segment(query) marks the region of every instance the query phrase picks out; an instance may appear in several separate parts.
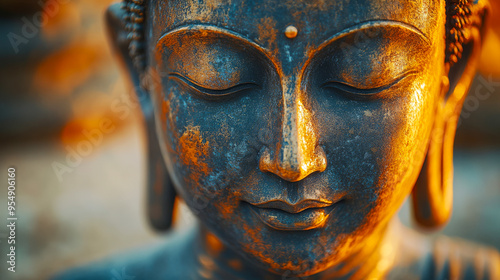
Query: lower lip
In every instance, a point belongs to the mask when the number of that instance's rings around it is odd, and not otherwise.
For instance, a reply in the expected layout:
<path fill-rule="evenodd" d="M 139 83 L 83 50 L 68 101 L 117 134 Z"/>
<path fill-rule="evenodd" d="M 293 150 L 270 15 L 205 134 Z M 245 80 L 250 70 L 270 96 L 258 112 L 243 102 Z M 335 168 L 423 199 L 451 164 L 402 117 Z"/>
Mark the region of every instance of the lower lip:
<path fill-rule="evenodd" d="M 310 208 L 298 213 L 290 213 L 282 210 L 271 208 L 260 208 L 249 204 L 252 212 L 258 216 L 260 220 L 268 226 L 276 230 L 293 231 L 304 231 L 322 227 L 325 223 L 331 212 L 335 206 L 335 204 L 327 207 L 319 208 Z"/>

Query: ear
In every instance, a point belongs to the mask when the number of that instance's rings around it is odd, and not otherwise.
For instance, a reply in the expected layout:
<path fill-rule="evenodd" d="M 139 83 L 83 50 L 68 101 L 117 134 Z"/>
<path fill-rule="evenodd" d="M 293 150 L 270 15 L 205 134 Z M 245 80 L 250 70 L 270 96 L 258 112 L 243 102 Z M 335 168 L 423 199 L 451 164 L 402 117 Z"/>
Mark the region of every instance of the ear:
<path fill-rule="evenodd" d="M 169 229 L 171 227 L 173 220 L 174 205 L 176 194 L 163 159 L 156 132 L 153 106 L 149 92 L 142 85 L 141 81 L 146 80 L 144 67 L 141 67 L 141 61 L 134 61 L 138 58 L 131 55 L 131 48 L 137 46 L 131 46 L 130 32 L 127 28 L 127 17 L 131 16 L 127 13 L 126 4 L 122 3 L 117 3 L 110 6 L 106 13 L 106 20 L 110 40 L 118 59 L 128 74 L 137 95 L 145 121 L 148 154 L 148 163 L 147 172 L 148 180 L 147 184 L 148 194 L 148 214 L 150 222 L 155 229 L 162 231 Z"/>
<path fill-rule="evenodd" d="M 134 63 L 129 51 L 130 43 L 130 39 L 127 38 L 129 33 L 126 27 L 127 12 L 125 9 L 125 4 L 121 2 L 110 5 L 106 12 L 106 17 L 107 29 L 111 44 L 121 66 L 125 68 L 134 86 L 140 86 L 140 76 L 141 74 L 135 66 L 134 68 Z"/>
<path fill-rule="evenodd" d="M 485 30 L 485 23 L 489 5 L 484 1 L 474 4 L 469 0 L 469 6 L 462 9 L 469 12 L 467 19 L 447 16 L 447 36 L 453 40 L 447 40 L 446 76 L 442 77 L 442 89 L 436 110 L 435 119 L 428 146 L 427 156 L 418 179 L 412 193 L 414 216 L 418 224 L 425 228 L 434 228 L 444 225 L 451 215 L 453 200 L 453 147 L 457 124 L 463 104 L 475 74 L 480 55 L 482 40 Z M 456 26 L 450 26 L 449 23 L 456 23 Z"/>

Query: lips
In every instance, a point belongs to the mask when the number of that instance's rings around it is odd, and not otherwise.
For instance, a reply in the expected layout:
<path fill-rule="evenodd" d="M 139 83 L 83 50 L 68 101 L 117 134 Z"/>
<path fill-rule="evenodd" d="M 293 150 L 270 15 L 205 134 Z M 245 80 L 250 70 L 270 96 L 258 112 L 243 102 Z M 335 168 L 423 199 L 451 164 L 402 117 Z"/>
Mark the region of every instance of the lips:
<path fill-rule="evenodd" d="M 250 208 L 254 214 L 256 214 L 263 223 L 272 228 L 278 230 L 283 230 L 294 231 L 315 229 L 323 226 L 331 212 L 340 201 L 335 202 L 319 200 L 304 200 L 295 204 L 291 204 L 281 200 L 274 200 L 260 203 L 249 203 Z"/>

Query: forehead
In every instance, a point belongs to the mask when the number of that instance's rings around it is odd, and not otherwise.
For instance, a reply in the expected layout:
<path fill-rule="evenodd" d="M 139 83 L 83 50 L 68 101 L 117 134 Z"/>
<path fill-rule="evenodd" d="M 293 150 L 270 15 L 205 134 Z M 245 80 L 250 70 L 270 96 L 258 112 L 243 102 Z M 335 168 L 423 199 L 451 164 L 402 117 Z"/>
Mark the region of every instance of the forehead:
<path fill-rule="evenodd" d="M 288 25 L 294 25 L 304 34 L 315 37 L 319 40 L 322 34 L 334 33 L 361 22 L 372 20 L 392 20 L 412 25 L 430 37 L 444 12 L 441 1 L 437 0 L 341 0 L 309 0 L 305 1 L 291 0 L 152 0 L 149 5 L 149 14 L 153 20 L 156 38 L 178 26 L 193 23 L 204 23 L 218 25 L 232 30 L 252 39 L 256 39 L 274 31 L 284 31 Z M 314 38 L 299 37 L 309 41 Z"/>
<path fill-rule="evenodd" d="M 149 25 L 148 32 L 151 48 L 165 34 L 180 27 L 195 25 L 211 25 L 230 30 L 255 43 L 270 52 L 272 56 L 281 56 L 286 53 L 296 60 L 303 61 L 306 54 L 319 46 L 334 35 L 354 26 L 358 26 L 365 22 L 391 22 L 411 26 L 416 31 L 428 38 L 430 43 L 436 43 L 444 31 L 445 9 L 443 0 L 331 0 L 309 0 L 305 1 L 293 0 L 150 0 L 148 7 L 148 17 Z M 298 29 L 298 36 L 291 40 L 286 38 L 284 31 L 291 24 Z M 276 58 L 280 60 L 288 60 L 284 58 Z"/>

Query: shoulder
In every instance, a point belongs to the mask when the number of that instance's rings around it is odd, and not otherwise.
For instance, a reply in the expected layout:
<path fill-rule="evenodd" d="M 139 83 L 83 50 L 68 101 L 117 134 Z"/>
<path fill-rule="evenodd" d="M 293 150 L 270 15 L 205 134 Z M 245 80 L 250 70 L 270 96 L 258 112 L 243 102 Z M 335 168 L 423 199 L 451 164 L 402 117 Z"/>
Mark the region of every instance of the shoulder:
<path fill-rule="evenodd" d="M 476 280 L 500 280 L 500 255 L 497 250 L 460 239 L 442 236 L 431 238 L 415 232 L 409 229 L 404 229 L 404 236 L 400 237 L 398 257 L 395 268 L 391 273 L 389 279 L 431 279 L 436 280 L 453 279 Z M 402 274 L 405 278 L 401 278 Z"/>
<path fill-rule="evenodd" d="M 145 248 L 116 255 L 98 262 L 94 262 L 84 266 L 74 268 L 63 272 L 54 276 L 51 280 L 115 280 L 164 279 L 190 279 L 185 274 L 187 270 L 182 268 L 187 264 L 182 261 L 188 259 L 187 254 L 190 250 L 185 250 L 188 242 L 185 233 L 172 233 L 164 241 L 149 245 Z"/>
<path fill-rule="evenodd" d="M 495 280 L 500 279 L 500 255 L 497 250 L 460 239 L 441 236 L 434 240 L 432 248 L 432 253 L 428 256 L 426 273 L 430 276 L 435 276 L 430 279 L 468 279 Z"/>

